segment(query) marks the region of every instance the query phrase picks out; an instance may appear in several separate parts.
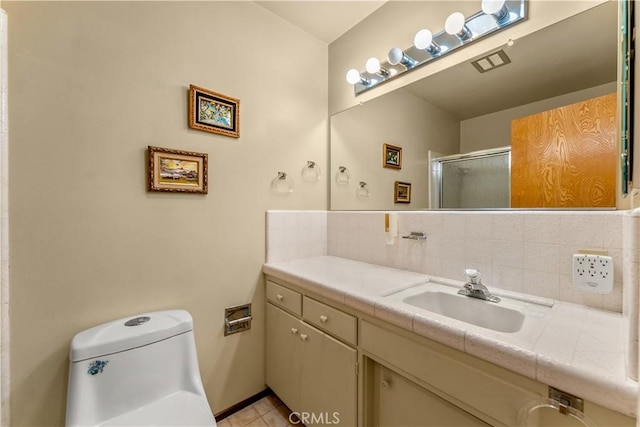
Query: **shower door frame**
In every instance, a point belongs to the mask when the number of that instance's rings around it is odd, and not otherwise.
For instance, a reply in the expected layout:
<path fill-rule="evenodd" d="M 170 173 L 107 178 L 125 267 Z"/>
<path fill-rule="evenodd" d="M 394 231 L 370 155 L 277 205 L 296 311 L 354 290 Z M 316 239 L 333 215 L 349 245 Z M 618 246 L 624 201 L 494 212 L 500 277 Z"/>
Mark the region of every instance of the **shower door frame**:
<path fill-rule="evenodd" d="M 508 181 L 509 194 L 511 189 L 511 146 L 495 148 L 482 150 L 466 153 L 439 157 L 431 159 L 430 164 L 430 178 L 434 184 L 430 186 L 433 190 L 430 199 L 430 207 L 437 209 L 500 209 L 498 208 L 442 208 L 443 195 L 442 167 L 443 163 L 448 163 L 465 160 L 486 158 L 507 153 L 509 158 L 508 163 L 509 183 Z"/>

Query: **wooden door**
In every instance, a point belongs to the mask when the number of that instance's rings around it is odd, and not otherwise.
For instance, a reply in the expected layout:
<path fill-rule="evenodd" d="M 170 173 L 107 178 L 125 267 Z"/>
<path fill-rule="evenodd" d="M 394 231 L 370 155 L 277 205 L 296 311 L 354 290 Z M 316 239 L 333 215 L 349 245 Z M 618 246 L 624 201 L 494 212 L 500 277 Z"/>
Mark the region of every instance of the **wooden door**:
<path fill-rule="evenodd" d="M 616 169 L 618 158 L 617 140 L 616 97 L 614 93 L 548 111 L 513 120 L 511 134 L 512 143 L 511 162 L 511 207 L 522 208 L 614 207 L 616 203 Z"/>

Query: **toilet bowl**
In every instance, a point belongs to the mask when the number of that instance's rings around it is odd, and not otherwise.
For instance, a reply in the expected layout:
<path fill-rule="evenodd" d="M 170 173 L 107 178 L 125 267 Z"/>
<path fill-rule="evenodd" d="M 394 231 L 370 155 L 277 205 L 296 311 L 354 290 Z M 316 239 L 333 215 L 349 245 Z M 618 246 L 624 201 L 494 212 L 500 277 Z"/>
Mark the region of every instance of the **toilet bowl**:
<path fill-rule="evenodd" d="M 172 310 L 147 313 L 112 321 L 78 333 L 72 340 L 70 351 L 69 381 L 67 399 L 66 426 L 217 426 L 205 394 L 199 371 L 191 315 L 185 310 Z"/>

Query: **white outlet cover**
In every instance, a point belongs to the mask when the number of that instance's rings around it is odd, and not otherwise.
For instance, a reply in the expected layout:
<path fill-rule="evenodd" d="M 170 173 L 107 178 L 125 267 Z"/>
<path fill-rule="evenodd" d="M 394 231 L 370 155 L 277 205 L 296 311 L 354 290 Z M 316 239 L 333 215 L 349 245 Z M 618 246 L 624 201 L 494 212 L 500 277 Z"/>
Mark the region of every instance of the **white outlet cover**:
<path fill-rule="evenodd" d="M 612 257 L 599 255 L 573 254 L 573 282 L 575 287 L 581 290 L 601 294 L 605 294 L 610 293 L 613 289 L 614 278 L 613 277 L 613 261 Z"/>

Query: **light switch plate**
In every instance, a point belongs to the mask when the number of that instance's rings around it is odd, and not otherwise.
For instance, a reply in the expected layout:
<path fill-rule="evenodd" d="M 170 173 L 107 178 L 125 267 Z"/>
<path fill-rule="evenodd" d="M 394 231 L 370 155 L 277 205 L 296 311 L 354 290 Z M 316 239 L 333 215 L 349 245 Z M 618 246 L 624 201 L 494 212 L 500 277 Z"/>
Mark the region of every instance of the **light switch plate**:
<path fill-rule="evenodd" d="M 611 292 L 613 288 L 613 261 L 612 257 L 599 255 L 581 254 L 573 254 L 573 281 L 576 288 L 589 292 L 604 294 Z"/>

